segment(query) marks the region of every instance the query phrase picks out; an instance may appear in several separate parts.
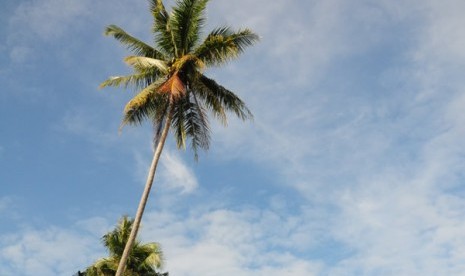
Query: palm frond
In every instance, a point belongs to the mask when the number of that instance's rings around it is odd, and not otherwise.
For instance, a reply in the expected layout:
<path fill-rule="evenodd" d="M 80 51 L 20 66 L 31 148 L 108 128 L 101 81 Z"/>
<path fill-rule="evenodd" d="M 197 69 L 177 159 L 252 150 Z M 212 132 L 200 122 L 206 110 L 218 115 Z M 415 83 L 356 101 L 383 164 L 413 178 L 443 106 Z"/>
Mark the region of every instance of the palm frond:
<path fill-rule="evenodd" d="M 122 127 L 127 124 L 141 124 L 145 118 L 146 119 L 151 118 L 151 114 L 155 114 L 161 110 L 165 110 L 168 103 L 168 95 L 157 92 L 162 82 L 158 81 L 151 84 L 144 89 L 129 101 L 125 107 L 124 112 L 123 120 L 121 126 Z"/>
<path fill-rule="evenodd" d="M 168 113 L 169 104 L 165 104 L 159 108 L 151 115 L 152 117 L 153 128 L 154 130 L 153 144 L 155 148 L 158 144 L 161 138 L 162 133 Z"/>
<path fill-rule="evenodd" d="M 177 56 L 177 50 L 172 29 L 170 17 L 166 10 L 162 0 L 150 0 L 150 8 L 154 21 L 152 29 L 155 35 L 155 40 L 157 44 L 168 56 L 172 57 Z"/>
<path fill-rule="evenodd" d="M 214 30 L 210 33 L 202 44 L 196 49 L 195 54 L 200 59 L 207 65 L 221 65 L 239 56 L 245 49 L 245 47 L 252 45 L 259 40 L 259 37 L 249 29 L 239 30 L 238 32 L 234 32 L 228 27 L 222 27 Z"/>
<path fill-rule="evenodd" d="M 184 70 L 189 66 L 187 65 L 192 65 L 192 68 L 195 68 L 195 71 L 202 70 L 205 68 L 205 65 L 202 60 L 201 60 L 196 56 L 192 54 L 186 54 L 176 60 L 171 66 L 172 69 L 178 71 Z"/>
<path fill-rule="evenodd" d="M 156 243 L 149 243 L 142 245 L 139 247 L 142 252 L 144 252 L 143 256 L 144 258 L 142 262 L 141 263 L 140 267 L 149 268 L 149 269 L 154 267 L 158 268 L 162 268 L 164 260 L 163 255 L 160 244 Z"/>
<path fill-rule="evenodd" d="M 171 16 L 174 35 L 179 50 L 181 51 L 180 56 L 184 55 L 190 52 L 193 47 L 199 40 L 200 31 L 203 27 L 205 23 L 205 11 L 208 0 L 178 0 L 176 5 L 173 9 L 172 18 Z"/>
<path fill-rule="evenodd" d="M 200 149 L 208 150 L 210 138 L 209 134 L 210 132 L 208 122 L 206 118 L 205 110 L 195 102 L 192 93 L 188 93 L 190 94 L 176 101 L 176 104 L 174 109 L 172 125 L 174 132 L 178 148 L 182 148 L 185 149 L 187 139 L 190 139 L 190 145 L 195 155 L 195 159 L 198 160 L 198 150 Z"/>
<path fill-rule="evenodd" d="M 187 132 L 191 139 L 191 147 L 194 152 L 194 156 L 195 160 L 198 160 L 198 149 L 208 150 L 210 143 L 210 131 L 208 119 L 205 108 L 203 106 L 197 99 L 196 95 L 193 93 L 190 94 L 193 99 L 193 105 L 188 114 L 186 123 L 187 125 Z"/>
<path fill-rule="evenodd" d="M 168 74 L 168 69 L 169 69 L 165 61 L 157 59 L 147 57 L 139 56 L 129 56 L 124 59 L 124 60 L 127 64 L 136 68 L 139 70 L 156 68 L 157 69 L 161 72 L 166 74 L 167 72 Z"/>
<path fill-rule="evenodd" d="M 121 255 L 124 249 L 125 244 L 129 236 L 131 229 L 132 225 L 132 221 L 125 215 L 119 222 L 115 229 L 113 231 L 109 232 L 102 237 L 102 242 L 107 249 L 109 250 L 110 256 L 117 256 Z"/>
<path fill-rule="evenodd" d="M 186 109 L 188 106 L 188 100 L 187 96 L 182 97 L 182 98 L 177 100 L 173 110 L 173 118 L 171 122 L 171 126 L 174 131 L 175 141 L 176 139 L 177 147 L 180 148 L 185 149 L 186 147 L 186 141 L 185 118 Z"/>
<path fill-rule="evenodd" d="M 160 75 L 158 70 L 150 69 L 145 69 L 135 70 L 138 71 L 137 73 L 125 76 L 113 76 L 102 82 L 99 86 L 100 89 L 106 87 L 122 87 L 127 88 L 132 85 L 136 90 L 140 90 L 144 88 L 154 82 L 158 79 Z"/>
<path fill-rule="evenodd" d="M 224 125 L 227 125 L 227 117 L 223 106 L 221 101 L 216 97 L 214 92 L 200 80 L 200 77 L 196 77 L 191 80 L 191 85 L 193 91 L 199 98 L 215 117 L 217 119 Z"/>
<path fill-rule="evenodd" d="M 108 258 L 102 258 L 98 260 L 92 265 L 86 269 L 85 274 L 87 276 L 111 275 L 117 268 L 119 259 L 114 257 L 110 257 Z"/>
<path fill-rule="evenodd" d="M 115 275 L 120 259 L 132 229 L 134 220 L 124 216 L 120 220 L 115 229 L 109 232 L 102 237 L 102 241 L 105 247 L 109 250 L 110 256 L 108 257 L 99 259 L 86 269 L 85 274 L 90 276 L 107 275 Z M 127 267 L 125 275 L 163 275 L 156 272 L 156 268 L 162 268 L 164 260 L 161 246 L 157 243 L 152 243 L 142 244 L 137 240 L 133 246 L 133 247 L 127 263 Z"/>
<path fill-rule="evenodd" d="M 253 119 L 253 115 L 242 100 L 236 95 L 231 91 L 220 85 L 215 81 L 203 75 L 201 75 L 198 80 L 201 85 L 199 85 L 198 94 L 213 111 L 219 113 L 215 115 L 223 116 L 223 110 L 232 112 L 236 114 L 240 119 L 244 120 L 249 119 Z"/>
<path fill-rule="evenodd" d="M 121 28 L 115 25 L 110 25 L 106 27 L 104 34 L 112 36 L 123 44 L 131 51 L 136 55 L 154 58 L 160 59 L 164 59 L 164 55 L 154 48 L 127 33 Z"/>

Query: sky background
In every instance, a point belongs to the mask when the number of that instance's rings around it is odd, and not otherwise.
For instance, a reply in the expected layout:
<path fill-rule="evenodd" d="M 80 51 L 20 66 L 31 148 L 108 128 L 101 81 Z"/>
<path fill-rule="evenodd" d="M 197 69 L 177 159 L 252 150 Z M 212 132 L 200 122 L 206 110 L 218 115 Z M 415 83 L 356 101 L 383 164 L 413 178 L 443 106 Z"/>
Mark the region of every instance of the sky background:
<path fill-rule="evenodd" d="M 165 270 L 175 275 L 465 275 L 465 79 L 463 75 L 465 67 L 465 2 L 461 0 L 252 0 L 211 0 L 207 10 L 208 22 L 206 32 L 217 26 L 249 27 L 260 35 L 262 41 L 226 67 L 208 70 L 206 74 L 236 93 L 246 102 L 255 115 L 255 121 L 243 123 L 231 116 L 227 129 L 213 122 L 211 148 L 196 164 L 191 151 L 178 151 L 169 137 L 143 221 L 140 237 L 144 242 L 161 242 L 166 258 Z M 127 127 L 118 135 L 123 106 L 133 95 L 133 90 L 111 89 L 99 90 L 98 85 L 109 76 L 131 72 L 122 60 L 129 52 L 112 38 L 102 36 L 106 25 L 115 24 L 149 43 L 151 20 L 146 0 L 1 0 L 0 17 L 0 275 L 72 275 L 107 254 L 99 238 L 114 227 L 121 215 L 135 213 L 151 158 L 152 126 Z"/>

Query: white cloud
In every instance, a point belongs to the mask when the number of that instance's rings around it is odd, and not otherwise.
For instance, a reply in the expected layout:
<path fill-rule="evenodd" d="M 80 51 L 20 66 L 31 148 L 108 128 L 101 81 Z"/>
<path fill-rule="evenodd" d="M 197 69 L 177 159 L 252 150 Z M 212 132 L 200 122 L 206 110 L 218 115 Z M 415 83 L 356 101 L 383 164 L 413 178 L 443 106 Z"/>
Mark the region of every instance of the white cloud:
<path fill-rule="evenodd" d="M 3 236 L 0 240 L 1 247 L 0 252 L 0 274 L 5 275 L 71 275 L 83 269 L 98 257 L 97 252 L 102 253 L 98 245 L 98 239 L 94 237 L 84 236 L 79 234 L 73 230 L 52 227 L 43 230 L 27 229 L 8 236 Z"/>
<path fill-rule="evenodd" d="M 155 240 L 161 242 L 167 259 L 167 265 L 166 270 L 173 274 L 182 275 L 266 275 L 272 271 L 286 275 L 316 275 L 324 266 L 318 261 L 300 257 L 293 252 L 295 243 L 289 244 L 287 239 L 303 224 L 312 224 L 311 220 L 302 219 L 295 217 L 287 217 L 271 211 L 263 211 L 254 208 L 235 211 L 224 209 L 213 209 L 199 212 L 200 208 L 193 208 L 187 217 L 181 217 L 169 212 L 155 212 L 146 214 L 142 230 L 143 240 Z M 314 233 L 311 226 L 306 234 L 311 237 Z M 302 239 L 298 242 L 306 243 Z"/>
<path fill-rule="evenodd" d="M 288 217 L 281 213 L 250 208 L 237 211 L 225 209 L 211 209 L 206 205 L 191 209 L 191 213 L 184 217 L 173 211 L 158 212 L 148 211 L 144 217 L 140 239 L 144 242 L 153 241 L 160 242 L 165 253 L 167 264 L 165 270 L 174 275 L 254 275 L 267 275 L 272 272 L 290 275 L 316 275 L 324 268 L 323 263 L 299 257 L 287 240 L 302 224 L 312 224 L 312 220 L 302 219 L 295 216 Z M 106 255 L 100 243 L 100 237 L 110 229 L 108 219 L 97 217 L 79 220 L 76 224 L 66 228 L 51 226 L 44 229 L 29 228 L 7 235 L 3 235 L 0 240 L 0 274 L 5 275 L 69 275 L 83 269 L 98 258 Z M 311 227 L 306 229 L 311 236 L 313 232 Z"/>
<path fill-rule="evenodd" d="M 358 271 L 365 275 L 459 275 L 463 268 L 463 264 L 459 260 L 464 257 L 463 247 L 465 242 L 465 237 L 461 233 L 465 227 L 462 200 L 452 195 L 446 195 L 435 189 L 431 190 L 427 183 L 414 183 L 391 177 L 385 177 L 373 183 L 363 183 L 357 190 L 351 189 L 341 198 L 339 203 L 342 213 L 336 218 L 337 222 L 332 229 L 334 237 L 345 243 L 354 251 L 355 255 L 341 262 L 331 269 L 337 275 L 352 274 Z"/>
<path fill-rule="evenodd" d="M 345 189 L 346 193 L 341 193 L 338 204 L 342 212 L 338 218 L 339 224 L 333 228 L 335 236 L 355 250 L 356 255 L 341 262 L 332 270 L 335 275 L 343 275 L 355 273 L 373 275 L 459 275 L 465 270 L 463 265 L 465 237 L 463 233 L 465 216 L 463 202 L 465 195 L 463 191 L 463 158 L 465 145 L 463 141 L 464 131 L 463 127 L 464 116 L 461 110 L 464 102 L 463 91 L 464 81 L 455 75 L 454 71 L 465 64 L 465 58 L 456 51 L 456 46 L 461 45 L 462 29 L 454 27 L 465 21 L 456 11 L 458 2 L 450 1 L 443 2 L 429 1 L 425 13 L 429 15 L 424 23 L 424 31 L 418 34 L 418 41 L 413 52 L 417 64 L 410 68 L 411 80 L 416 82 L 417 96 L 410 105 L 411 113 L 403 119 L 412 121 L 408 125 L 417 126 L 410 129 L 421 142 L 412 159 L 402 163 L 392 163 L 381 170 L 372 171 L 372 178 L 365 172 L 365 179 Z"/>
<path fill-rule="evenodd" d="M 183 161 L 178 154 L 171 152 L 166 148 L 162 155 L 161 160 L 162 169 L 161 172 L 161 177 L 164 184 L 173 189 L 180 189 L 182 193 L 190 193 L 194 191 L 198 186 L 198 182 L 193 172 Z"/>
<path fill-rule="evenodd" d="M 76 37 L 89 36 L 95 39 L 95 34 L 102 34 L 104 26 L 111 24 L 122 24 L 130 33 L 147 34 L 140 30 L 149 30 L 150 26 L 145 23 L 151 14 L 147 13 L 141 16 L 138 11 L 146 9 L 147 3 L 143 1 L 134 2 L 130 1 L 114 1 L 64 0 L 27 0 L 19 1 L 13 13 L 9 15 L 6 42 L 6 48 L 13 63 L 30 64 L 42 54 L 40 46 L 45 45 L 54 53 L 53 57 L 49 55 L 42 58 L 50 61 L 57 58 L 62 63 L 66 63 L 75 58 L 69 52 L 77 43 Z M 124 12 L 127 16 L 121 16 Z M 139 16 L 131 16 L 137 14 Z"/>
<path fill-rule="evenodd" d="M 112 230 L 113 226 L 108 223 L 108 220 L 102 217 L 91 217 L 93 218 L 84 219 L 77 222 L 76 223 L 77 226 L 82 229 L 87 231 L 95 236 L 103 236 L 103 234 L 108 232 Z"/>
<path fill-rule="evenodd" d="M 198 182 L 194 173 L 175 151 L 170 151 L 169 144 L 166 144 L 161 156 L 156 172 L 154 182 L 156 183 L 160 183 L 162 188 L 166 191 L 174 191 L 179 192 L 182 194 L 189 194 L 196 190 L 198 186 Z M 134 150 L 135 166 L 135 174 L 137 182 L 141 183 L 141 185 L 145 184 L 149 168 L 153 157 L 153 153 L 149 153 L 149 151 L 143 154 L 140 151 Z"/>
<path fill-rule="evenodd" d="M 465 59 L 465 54 L 463 50 L 465 46 L 465 32 L 461 26 L 463 26 L 464 19 L 460 12 L 465 6 L 463 2 L 455 0 L 441 1 L 431 1 L 425 1 L 425 5 L 428 10 L 427 17 L 428 23 L 425 27 L 425 31 L 423 34 L 424 44 L 419 45 L 420 50 L 418 57 L 429 60 L 433 60 L 439 63 L 438 66 L 443 61 L 448 62 L 453 61 L 461 64 Z M 429 56 L 426 54 L 433 52 L 437 54 L 436 56 Z"/>
<path fill-rule="evenodd" d="M 369 30 L 363 30 L 363 24 L 378 31 L 392 24 L 408 24 L 405 30 L 414 35 L 408 43 L 399 39 L 396 43 L 407 43 L 397 55 L 401 62 L 382 69 L 383 77 L 395 72 L 390 81 L 398 84 L 386 90 L 378 82 L 376 88 L 387 94 L 380 96 L 373 90 L 366 99 L 353 100 L 361 96 L 354 91 L 338 94 L 335 90 L 311 92 L 319 86 L 305 86 L 305 96 L 278 82 L 261 87 L 267 94 L 256 93 L 251 99 L 258 115 L 254 125 L 245 127 L 234 124 L 227 129 L 214 129 L 222 157 L 249 158 L 262 165 L 270 165 L 283 175 L 283 184 L 296 188 L 317 206 L 328 204 L 333 207 L 321 212 L 333 218 L 318 218 L 317 222 L 332 230 L 331 237 L 347 246 L 354 254 L 326 269 L 330 275 L 459 275 L 463 269 L 462 261 L 465 237 L 462 233 L 465 216 L 461 202 L 465 196 L 463 186 L 464 124 L 463 107 L 465 103 L 463 93 L 464 81 L 460 74 L 465 64 L 462 48 L 464 18 L 460 14 L 459 1 L 393 4 L 387 1 L 369 13 L 356 5 L 354 17 L 361 16 L 358 21 L 341 21 L 354 10 L 344 4 L 336 8 L 334 21 L 325 22 L 324 18 L 338 1 L 329 1 L 315 5 L 321 13 L 314 20 L 329 27 L 322 30 L 321 45 L 326 46 L 325 42 L 333 41 L 346 48 L 342 51 L 336 46 L 327 48 L 330 59 L 323 61 L 333 63 L 333 57 L 350 54 L 356 56 L 366 50 L 378 47 L 383 41 Z M 328 82 L 341 81 L 340 75 L 327 77 Z M 250 91 L 249 83 L 243 83 L 239 91 Z M 291 78 L 288 87 L 296 88 Z M 350 37 L 339 32 L 349 30 Z M 368 42 L 363 46 L 353 40 Z M 306 74 L 313 74 L 311 70 L 303 69 Z M 312 60 L 308 60 L 309 67 L 313 66 Z M 352 46 L 362 47 L 361 52 Z M 376 101 L 369 97 L 380 97 Z M 387 31 L 386 37 L 393 36 Z M 281 35 L 277 29 L 276 37 Z"/>

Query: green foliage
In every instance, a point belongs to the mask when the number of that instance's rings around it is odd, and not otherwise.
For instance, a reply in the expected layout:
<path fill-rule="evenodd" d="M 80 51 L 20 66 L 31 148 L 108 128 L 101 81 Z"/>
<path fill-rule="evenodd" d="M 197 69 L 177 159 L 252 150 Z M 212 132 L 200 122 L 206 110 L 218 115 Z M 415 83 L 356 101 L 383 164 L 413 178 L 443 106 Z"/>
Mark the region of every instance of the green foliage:
<path fill-rule="evenodd" d="M 127 33 L 119 27 L 115 25 L 109 25 L 105 30 L 104 34 L 112 36 L 126 46 L 129 50 L 137 55 L 142 56 L 155 58 L 164 59 L 164 57 L 159 51 L 136 38 Z"/>
<path fill-rule="evenodd" d="M 131 232 L 133 222 L 134 221 L 125 216 L 120 221 L 113 231 L 106 234 L 102 237 L 102 244 L 108 249 L 109 257 L 103 258 L 98 260 L 93 264 L 87 268 L 83 275 L 88 276 L 100 276 L 115 275 L 119 261 L 123 253 L 124 248 Z M 163 254 L 159 244 L 155 243 L 151 243 L 141 244 L 140 242 L 136 241 L 132 248 L 127 264 L 127 268 L 124 275 L 127 276 L 140 276 L 144 275 L 151 276 L 159 276 L 168 275 L 167 273 L 161 274 L 156 270 L 162 268 L 163 262 Z"/>
<path fill-rule="evenodd" d="M 201 41 L 202 30 L 205 25 L 205 11 L 208 0 L 177 0 L 170 14 L 161 0 L 149 0 L 150 8 L 153 18 L 153 24 L 152 29 L 155 45 L 151 46 L 133 37 L 120 28 L 114 25 L 108 26 L 104 34 L 112 36 L 128 48 L 135 55 L 125 58 L 126 63 L 134 69 L 133 75 L 112 77 L 102 83 L 101 87 L 113 86 L 128 87 L 133 87 L 139 91 L 137 95 L 129 101 L 124 110 L 123 121 L 122 125 L 129 124 L 138 124 L 147 119 L 151 120 L 154 124 L 155 132 L 155 141 L 157 141 L 168 115 L 172 117 L 171 128 L 174 132 L 178 148 L 185 148 L 188 139 L 197 159 L 199 149 L 209 149 L 210 131 L 207 115 L 209 111 L 226 126 L 227 120 L 226 112 L 232 112 L 241 120 L 252 119 L 252 114 L 243 101 L 238 98 L 235 94 L 204 75 L 204 70 L 210 66 L 217 66 L 222 65 L 238 57 L 246 48 L 258 41 L 258 36 L 249 29 L 234 31 L 229 27 L 216 28 Z M 173 109 L 167 110 L 170 100 L 174 105 Z"/>

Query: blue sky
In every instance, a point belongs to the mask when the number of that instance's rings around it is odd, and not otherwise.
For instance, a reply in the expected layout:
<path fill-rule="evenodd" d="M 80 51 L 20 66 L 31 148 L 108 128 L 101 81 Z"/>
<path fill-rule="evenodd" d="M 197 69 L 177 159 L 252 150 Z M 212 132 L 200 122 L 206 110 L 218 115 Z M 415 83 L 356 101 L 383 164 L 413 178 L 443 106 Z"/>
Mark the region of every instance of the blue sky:
<path fill-rule="evenodd" d="M 208 7 L 208 29 L 227 24 L 237 28 L 250 27 L 261 35 L 261 41 L 237 60 L 220 69 L 212 69 L 206 73 L 242 97 L 256 116 L 254 122 L 243 123 L 231 117 L 227 129 L 212 123 L 212 148 L 195 163 L 191 151 L 178 151 L 170 139 L 166 146 L 143 222 L 141 240 L 161 242 L 166 256 L 166 270 L 173 275 L 461 275 L 465 269 L 465 174 L 465 114 L 465 80 L 462 73 L 465 68 L 465 2 L 457 0 L 394 1 L 294 0 L 212 0 Z M 130 72 L 121 60 L 128 52 L 114 40 L 102 35 L 105 26 L 115 24 L 150 43 L 150 19 L 146 1 L 36 0 L 4 0 L 0 17 L 0 275 L 71 275 L 106 254 L 98 239 L 125 214 L 133 215 L 142 190 L 151 155 L 151 126 L 128 127 L 118 134 L 122 108 L 134 92 L 115 89 L 97 90 L 98 85 L 109 76 Z"/>

